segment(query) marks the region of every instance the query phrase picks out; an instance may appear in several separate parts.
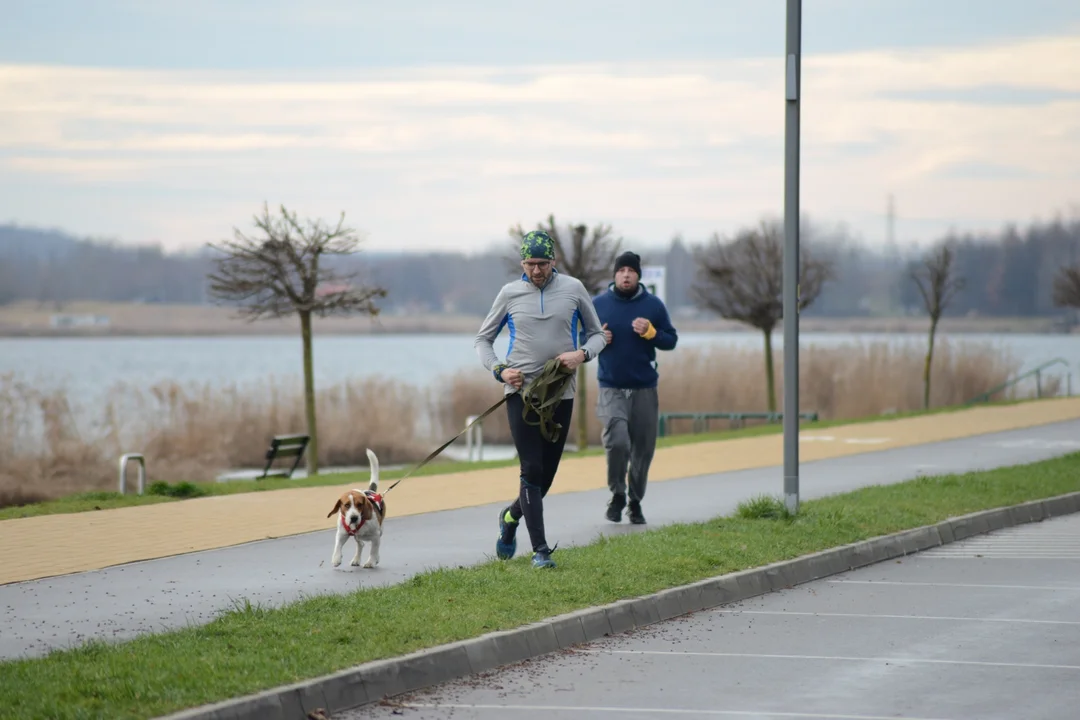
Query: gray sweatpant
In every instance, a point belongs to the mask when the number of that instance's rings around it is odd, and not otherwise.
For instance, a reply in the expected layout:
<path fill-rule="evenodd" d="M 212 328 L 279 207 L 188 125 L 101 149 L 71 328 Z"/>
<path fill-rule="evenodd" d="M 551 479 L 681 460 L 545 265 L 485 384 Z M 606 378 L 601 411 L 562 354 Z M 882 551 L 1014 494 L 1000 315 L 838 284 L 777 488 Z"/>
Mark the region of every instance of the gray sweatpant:
<path fill-rule="evenodd" d="M 641 501 L 645 494 L 649 467 L 654 454 L 657 434 L 658 414 L 658 392 L 656 388 L 628 390 L 600 387 L 597 408 L 598 417 L 604 422 L 602 438 L 607 458 L 608 487 L 613 494 L 628 494 L 631 501 Z M 629 464 L 629 488 L 627 488 L 627 472 Z"/>

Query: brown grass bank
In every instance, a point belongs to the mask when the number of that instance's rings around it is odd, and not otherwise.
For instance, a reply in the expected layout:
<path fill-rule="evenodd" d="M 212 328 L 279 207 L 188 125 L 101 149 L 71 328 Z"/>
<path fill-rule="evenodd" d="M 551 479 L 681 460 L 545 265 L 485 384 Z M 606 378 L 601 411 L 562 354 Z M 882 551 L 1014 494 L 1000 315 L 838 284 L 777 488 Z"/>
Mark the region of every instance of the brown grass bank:
<path fill-rule="evenodd" d="M 58 337 L 230 335 L 297 335 L 298 325 L 295 317 L 249 321 L 238 317 L 235 308 L 225 306 L 84 301 L 66 302 L 60 312 L 78 315 L 85 314 L 108 316 L 108 326 L 53 328 L 49 319 L 58 310 L 51 304 L 22 301 L 0 306 L 0 336 Z M 474 333 L 483 317 L 457 314 L 384 314 L 375 318 L 357 317 L 317 318 L 314 327 L 317 334 L 441 333 Z M 913 333 L 923 337 L 927 326 L 926 316 L 845 318 L 811 317 L 800 318 L 801 331 Z M 940 326 L 942 334 L 964 333 L 1053 332 L 1058 330 L 1053 318 L 1005 317 L 945 317 Z M 676 322 L 681 332 L 758 332 L 736 321 L 708 316 L 691 318 L 680 317 Z"/>
<path fill-rule="evenodd" d="M 34 389 L 9 376 L 0 378 L 0 497 L 38 499 L 89 490 L 115 490 L 118 458 L 123 452 L 138 451 L 147 456 L 148 480 L 211 480 L 225 468 L 261 467 L 268 440 L 274 434 L 304 431 L 300 383 L 267 381 L 254 385 L 217 387 L 163 383 L 147 388 L 119 386 L 110 389 L 108 404 L 95 416 L 69 406 L 64 388 Z M 480 368 L 445 378 L 434 392 L 382 378 L 367 378 L 319 390 L 320 460 L 325 465 L 365 465 L 364 448 L 372 447 L 385 465 L 418 460 L 462 427 L 465 416 L 478 413 L 500 398 L 501 388 Z M 867 344 L 833 348 L 807 347 L 800 358 L 800 387 L 803 411 L 817 411 L 822 419 L 850 419 L 921 408 L 922 344 L 905 345 Z M 686 348 L 660 358 L 662 411 L 756 411 L 766 409 L 763 352 L 713 347 L 705 350 Z M 958 405 L 1013 376 L 1021 365 L 1015 358 L 989 346 L 942 341 L 936 353 L 933 378 L 932 406 Z M 484 435 L 487 443 L 509 443 L 505 413 L 498 411 L 485 422 Z M 600 430 L 594 414 L 596 382 L 591 378 L 584 410 L 590 413 L 590 444 L 600 443 Z M 782 398 L 782 356 L 776 353 L 777 397 Z M 689 425 L 674 425 L 674 432 L 689 432 Z M 1044 380 L 1044 395 L 1057 390 Z M 1023 397 L 1011 392 L 997 399 Z"/>

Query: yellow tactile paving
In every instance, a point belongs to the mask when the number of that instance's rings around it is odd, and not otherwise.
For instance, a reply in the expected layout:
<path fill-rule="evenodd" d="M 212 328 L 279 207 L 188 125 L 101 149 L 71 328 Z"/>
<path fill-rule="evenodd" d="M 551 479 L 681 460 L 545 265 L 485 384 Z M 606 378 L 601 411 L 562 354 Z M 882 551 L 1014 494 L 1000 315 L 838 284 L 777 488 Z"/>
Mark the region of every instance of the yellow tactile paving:
<path fill-rule="evenodd" d="M 246 493 L 145 506 L 0 521 L 0 584 L 102 568 L 119 564 L 331 528 L 336 520 L 325 518 L 344 485 Z M 800 458 L 803 462 L 972 436 L 1080 418 L 1080 398 L 1067 398 L 1005 406 L 978 407 L 952 413 L 858 424 L 800 433 Z M 389 515 L 400 516 L 492 503 L 510 498 L 517 492 L 517 477 L 506 469 L 492 469 L 409 479 L 387 496 Z M 779 465 L 783 462 L 782 435 L 682 445 L 657 450 L 650 474 L 651 483 L 702 474 Z M 605 487 L 604 457 L 565 458 L 552 492 L 557 494 Z"/>

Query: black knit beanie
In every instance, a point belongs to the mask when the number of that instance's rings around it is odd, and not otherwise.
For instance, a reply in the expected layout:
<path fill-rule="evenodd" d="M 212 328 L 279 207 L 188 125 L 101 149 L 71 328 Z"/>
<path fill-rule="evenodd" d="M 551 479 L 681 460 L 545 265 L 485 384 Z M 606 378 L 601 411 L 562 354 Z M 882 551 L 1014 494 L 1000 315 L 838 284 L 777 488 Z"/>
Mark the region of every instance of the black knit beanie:
<path fill-rule="evenodd" d="M 640 256 L 634 252 L 626 251 L 618 256 L 615 263 L 614 274 L 624 267 L 629 267 L 635 271 L 640 279 L 642 272 L 640 262 Z"/>

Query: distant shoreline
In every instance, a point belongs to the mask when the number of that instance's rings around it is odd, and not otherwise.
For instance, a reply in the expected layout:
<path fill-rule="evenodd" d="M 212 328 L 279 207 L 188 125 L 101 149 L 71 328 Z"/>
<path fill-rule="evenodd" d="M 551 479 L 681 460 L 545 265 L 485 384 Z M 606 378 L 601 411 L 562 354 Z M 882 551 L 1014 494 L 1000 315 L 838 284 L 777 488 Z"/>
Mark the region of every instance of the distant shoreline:
<path fill-rule="evenodd" d="M 0 338 L 80 338 L 289 336 L 299 333 L 298 320 L 294 317 L 249 322 L 237 317 L 234 309 L 210 305 L 169 305 L 126 303 L 72 302 L 58 310 L 50 306 L 40 307 L 33 301 L 0 306 Z M 428 334 L 463 334 L 476 332 L 483 317 L 457 314 L 396 314 L 365 318 L 315 318 L 314 333 L 320 336 Z M 801 318 L 800 332 L 925 334 L 929 327 L 929 319 L 922 317 Z M 964 317 L 943 319 L 938 329 L 944 333 L 984 333 L 1062 334 L 1070 331 L 1053 318 L 1013 318 Z M 736 332 L 759 333 L 755 328 L 722 319 L 676 318 L 676 327 L 683 332 Z M 58 313 L 74 319 L 107 318 L 107 324 L 78 327 L 53 327 L 52 320 Z M 782 339 L 782 326 L 778 326 L 773 335 Z"/>

